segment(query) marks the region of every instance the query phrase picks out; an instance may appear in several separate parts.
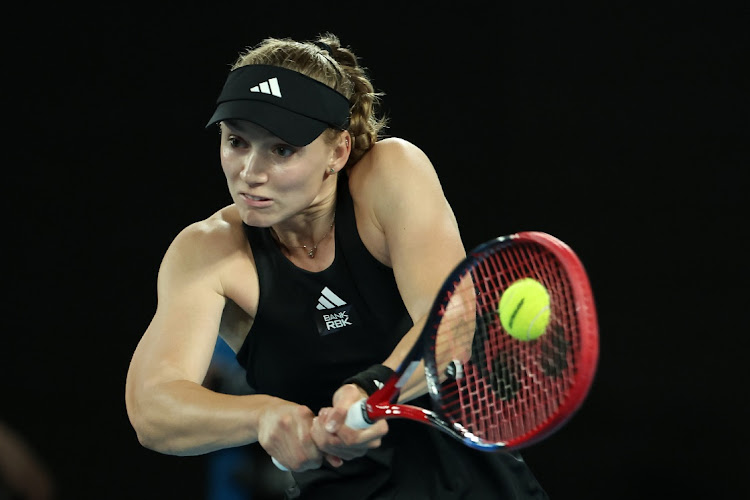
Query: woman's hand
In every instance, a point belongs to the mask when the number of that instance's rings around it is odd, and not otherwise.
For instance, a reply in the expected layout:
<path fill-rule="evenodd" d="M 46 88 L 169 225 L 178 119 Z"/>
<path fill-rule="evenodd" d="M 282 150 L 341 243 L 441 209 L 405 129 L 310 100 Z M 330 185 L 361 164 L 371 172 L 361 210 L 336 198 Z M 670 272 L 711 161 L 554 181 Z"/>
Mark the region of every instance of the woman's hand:
<path fill-rule="evenodd" d="M 311 429 L 313 425 L 314 414 L 308 407 L 288 402 L 282 401 L 265 410 L 259 424 L 258 435 L 258 441 L 267 453 L 288 469 L 299 472 L 319 468 L 324 455 L 318 448 L 311 435 Z"/>
<path fill-rule="evenodd" d="M 313 419 L 311 433 L 312 438 L 318 449 L 325 453 L 327 461 L 334 467 L 340 466 L 344 460 L 349 460 L 363 456 L 369 450 L 380 446 L 382 437 L 388 433 L 388 423 L 384 420 L 377 421 L 372 427 L 361 430 L 357 430 L 350 428 L 344 424 L 349 407 L 359 402 L 366 394 L 362 389 L 353 384 L 347 384 L 338 389 L 333 397 L 333 407 L 324 408 L 320 410 L 319 415 Z"/>

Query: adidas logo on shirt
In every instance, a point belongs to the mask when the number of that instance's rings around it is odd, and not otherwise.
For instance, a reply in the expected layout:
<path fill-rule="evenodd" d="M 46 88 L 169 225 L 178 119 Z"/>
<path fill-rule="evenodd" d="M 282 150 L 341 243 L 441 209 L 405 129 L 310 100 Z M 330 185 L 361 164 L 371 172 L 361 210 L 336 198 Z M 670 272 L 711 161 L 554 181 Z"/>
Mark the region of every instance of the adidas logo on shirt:
<path fill-rule="evenodd" d="M 267 94 L 275 96 L 281 98 L 282 96 L 278 82 L 277 78 L 274 77 L 262 82 L 255 86 L 250 88 L 250 92 L 255 92 Z"/>
<path fill-rule="evenodd" d="M 316 322 L 318 329 L 320 335 L 326 335 L 340 330 L 349 326 L 353 325 L 353 312 L 348 304 L 331 290 L 328 287 L 324 287 L 318 300 L 317 309 L 322 312 L 316 316 Z"/>
<path fill-rule="evenodd" d="M 339 297 L 328 288 L 329 287 L 324 287 L 318 300 L 317 308 L 318 310 L 333 309 L 340 306 L 346 305 L 346 302 Z"/>

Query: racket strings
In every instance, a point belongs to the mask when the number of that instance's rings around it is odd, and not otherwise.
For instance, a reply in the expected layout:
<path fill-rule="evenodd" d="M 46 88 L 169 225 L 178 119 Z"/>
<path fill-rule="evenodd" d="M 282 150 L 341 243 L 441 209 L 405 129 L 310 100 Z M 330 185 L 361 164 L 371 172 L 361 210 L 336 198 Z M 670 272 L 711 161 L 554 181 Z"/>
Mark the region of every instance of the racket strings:
<path fill-rule="evenodd" d="M 567 397 L 569 388 L 574 379 L 579 342 L 574 298 L 565 271 L 552 253 L 540 245 L 529 242 L 519 245 L 505 247 L 482 258 L 465 273 L 462 284 L 471 283 L 474 302 L 473 320 L 467 321 L 466 293 L 455 294 L 446 305 L 435 341 L 437 369 L 445 372 L 440 391 L 440 412 L 447 421 L 458 423 L 475 436 L 487 442 L 508 442 L 533 432 L 554 416 Z M 547 332 L 535 341 L 522 341 L 509 336 L 502 327 L 497 310 L 502 292 L 515 281 L 529 276 L 541 282 L 549 291 L 551 312 Z"/>

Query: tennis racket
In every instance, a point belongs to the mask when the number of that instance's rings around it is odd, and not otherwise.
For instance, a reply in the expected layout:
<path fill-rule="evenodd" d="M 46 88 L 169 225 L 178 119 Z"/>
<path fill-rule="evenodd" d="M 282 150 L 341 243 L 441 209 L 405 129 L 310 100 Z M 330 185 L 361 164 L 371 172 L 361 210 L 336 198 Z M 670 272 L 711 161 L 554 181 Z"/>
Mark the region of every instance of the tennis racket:
<path fill-rule="evenodd" d="M 586 398 L 594 378 L 598 357 L 598 327 L 594 301 L 587 274 L 580 260 L 568 245 L 548 234 L 540 232 L 520 232 L 491 240 L 474 248 L 446 279 L 434 302 L 423 331 L 408 355 L 381 389 L 350 407 L 345 424 L 352 428 L 366 428 L 379 419 L 403 418 L 433 426 L 473 448 L 485 451 L 520 449 L 550 436 L 572 417 Z M 533 278 L 545 287 L 549 296 L 549 319 L 543 334 L 534 340 L 522 340 L 508 334 L 500 321 L 498 306 L 504 291 L 512 284 L 524 278 Z M 424 384 L 430 396 L 432 409 L 397 403 L 401 390 L 423 361 L 424 365 Z"/>

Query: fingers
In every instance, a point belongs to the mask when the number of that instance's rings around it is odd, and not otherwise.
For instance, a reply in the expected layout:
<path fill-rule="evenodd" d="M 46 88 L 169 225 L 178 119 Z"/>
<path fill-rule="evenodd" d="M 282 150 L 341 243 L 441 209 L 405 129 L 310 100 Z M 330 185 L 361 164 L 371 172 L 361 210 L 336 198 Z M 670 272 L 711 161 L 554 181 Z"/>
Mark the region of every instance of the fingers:
<path fill-rule="evenodd" d="M 346 460 L 350 460 L 364 455 L 369 450 L 381 446 L 381 439 L 388 431 L 388 424 L 384 421 L 380 421 L 368 429 L 360 430 L 352 429 L 343 424 L 346 417 L 346 410 L 341 408 L 324 408 L 313 420 L 311 435 L 317 447 L 325 453 Z"/>
<path fill-rule="evenodd" d="M 319 468 L 324 460 L 334 467 L 340 467 L 344 460 L 350 460 L 364 455 L 371 449 L 379 447 L 383 436 L 388 433 L 388 423 L 382 420 L 365 429 L 352 429 L 345 424 L 348 408 L 362 399 L 362 390 L 355 385 L 349 384 L 337 390 L 334 399 L 334 407 L 323 408 L 316 417 L 309 408 L 287 402 L 275 404 L 264 413 L 259 429 L 258 439 L 262 447 L 281 465 L 286 469 L 299 472 Z"/>
<path fill-rule="evenodd" d="M 287 461 L 284 463 L 274 457 L 273 458 L 275 462 L 278 462 L 277 467 L 281 464 L 280 470 L 289 470 L 297 472 L 301 472 L 309 470 L 314 470 L 319 468 L 322 464 L 322 459 L 306 460 L 301 461 L 297 460 Z"/>
<path fill-rule="evenodd" d="M 328 433 L 336 433 L 343 424 L 346 417 L 346 411 L 340 408 L 322 408 L 318 415 L 319 422 Z"/>
<path fill-rule="evenodd" d="M 363 398 L 367 397 L 367 393 L 360 387 L 354 384 L 345 384 L 338 389 L 334 394 L 333 399 L 333 406 L 347 408 Z"/>
<path fill-rule="evenodd" d="M 323 454 L 317 447 L 310 434 L 311 427 L 314 416 L 311 410 L 304 406 L 285 403 L 269 408 L 262 418 L 258 438 L 261 445 L 266 451 L 270 455 L 284 467 L 289 470 L 302 471 L 320 468 L 323 460 Z"/>
<path fill-rule="evenodd" d="M 345 444 L 359 444 L 381 439 L 388 431 L 388 423 L 384 420 L 377 421 L 372 425 L 364 429 L 353 429 L 345 425 L 347 414 L 347 410 L 342 408 L 330 408 L 321 410 L 318 418 L 322 419 L 323 426 L 328 433 L 338 434 Z"/>
<path fill-rule="evenodd" d="M 325 457 L 327 462 L 332 466 L 337 468 L 343 465 L 343 459 L 337 456 L 326 454 Z"/>
<path fill-rule="evenodd" d="M 286 446 L 278 447 L 276 452 L 270 452 L 268 447 L 264 449 L 273 457 L 274 461 L 283 466 L 284 469 L 299 472 L 316 469 L 320 468 L 323 460 L 323 454 L 309 437 L 307 440 L 294 442 L 291 446 Z"/>

